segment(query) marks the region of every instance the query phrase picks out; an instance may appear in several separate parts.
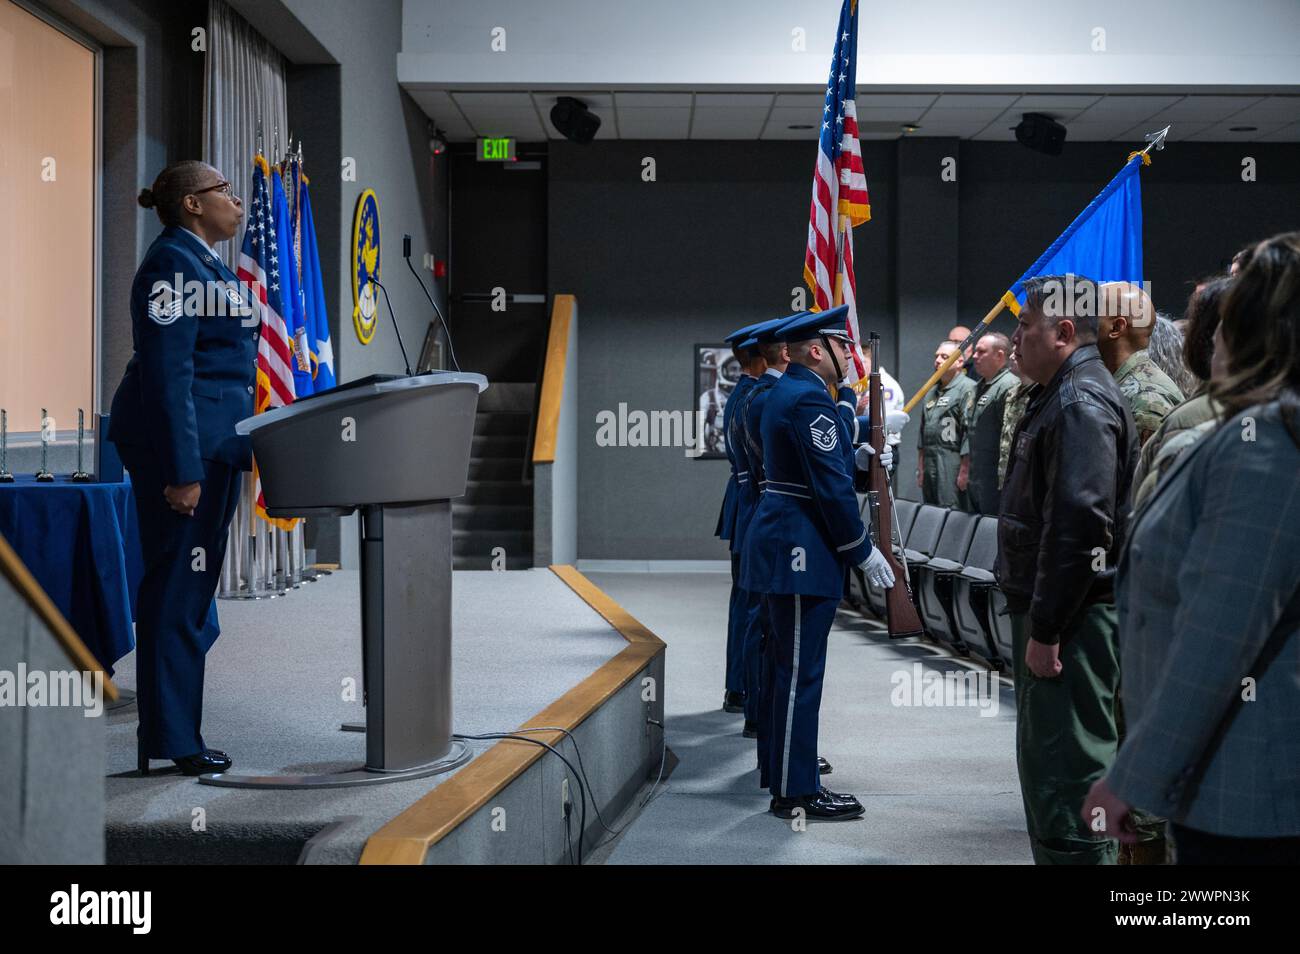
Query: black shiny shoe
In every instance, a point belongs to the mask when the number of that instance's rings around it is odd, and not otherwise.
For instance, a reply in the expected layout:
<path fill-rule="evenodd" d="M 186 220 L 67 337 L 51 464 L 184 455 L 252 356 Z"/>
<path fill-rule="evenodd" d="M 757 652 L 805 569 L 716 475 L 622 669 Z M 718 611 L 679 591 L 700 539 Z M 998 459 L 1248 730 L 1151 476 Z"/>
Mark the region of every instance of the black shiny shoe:
<path fill-rule="evenodd" d="M 744 710 L 744 693 L 740 692 L 725 691 L 724 696 L 723 711 L 730 713 L 742 713 Z"/>
<path fill-rule="evenodd" d="M 847 820 L 859 817 L 865 812 L 863 806 L 854 799 L 850 802 L 841 801 L 846 796 L 837 796 L 824 789 L 813 795 L 806 795 L 789 798 L 774 797 L 770 802 L 769 811 L 778 817 L 788 819 L 796 817 L 796 811 L 802 809 L 805 818 L 809 820 L 834 821 Z"/>
<path fill-rule="evenodd" d="M 837 793 L 823 787 L 820 790 L 820 794 L 829 798 L 839 803 L 854 806 L 862 807 L 858 799 L 853 795 L 845 793 Z"/>
<path fill-rule="evenodd" d="M 742 732 L 743 737 L 748 738 L 757 738 L 758 732 L 758 723 L 746 720 Z"/>
<path fill-rule="evenodd" d="M 185 776 L 198 776 L 204 774 L 225 772 L 234 764 L 229 756 L 219 750 L 207 749 L 204 751 L 172 760 Z M 138 769 L 141 776 L 150 775 L 149 758 L 142 751 L 138 751 Z"/>
<path fill-rule="evenodd" d="M 826 760 L 819 756 L 817 760 L 818 770 L 819 775 L 827 775 L 833 773 L 833 766 Z"/>

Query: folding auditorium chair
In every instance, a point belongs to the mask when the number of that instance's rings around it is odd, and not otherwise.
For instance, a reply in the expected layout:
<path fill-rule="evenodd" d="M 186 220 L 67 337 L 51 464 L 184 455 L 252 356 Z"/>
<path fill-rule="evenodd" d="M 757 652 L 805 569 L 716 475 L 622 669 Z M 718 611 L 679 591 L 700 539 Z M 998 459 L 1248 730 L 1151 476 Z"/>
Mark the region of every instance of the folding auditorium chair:
<path fill-rule="evenodd" d="M 953 615 L 954 579 L 962 570 L 977 524 L 977 515 L 955 510 L 949 512 L 932 557 L 917 566 L 917 575 L 913 580 L 913 588 L 918 601 L 922 621 L 931 635 L 938 639 L 951 644 L 960 655 L 969 655 L 970 649 L 961 637 Z"/>
<path fill-rule="evenodd" d="M 1001 657 L 1011 663 L 1014 655 L 1012 630 L 1005 597 L 999 588 L 993 587 L 988 594 L 988 621 L 991 626 L 995 642 L 1000 651 Z"/>
<path fill-rule="evenodd" d="M 963 568 L 954 580 L 953 605 L 958 634 L 964 642 L 986 656 L 990 664 L 999 671 L 1004 671 L 1007 662 L 995 640 L 988 614 L 990 591 L 997 588 L 993 572 L 996 562 L 998 545 L 996 517 L 986 516 L 979 519 Z"/>
<path fill-rule="evenodd" d="M 935 551 L 950 511 L 945 508 L 921 503 L 917 508 L 906 542 L 901 560 L 906 564 L 911 581 L 912 595 L 915 603 L 918 599 L 918 568 L 927 563 Z M 883 593 L 881 603 L 883 614 Z"/>
<path fill-rule="evenodd" d="M 901 561 L 917 513 L 920 505 L 917 501 L 905 500 L 895 500 L 894 509 L 897 518 L 894 525 L 895 537 L 893 549 L 897 558 Z M 877 617 L 883 619 L 886 612 L 883 588 L 873 586 L 860 578 L 865 603 Z M 869 512 L 864 505 L 864 523 L 869 517 Z"/>

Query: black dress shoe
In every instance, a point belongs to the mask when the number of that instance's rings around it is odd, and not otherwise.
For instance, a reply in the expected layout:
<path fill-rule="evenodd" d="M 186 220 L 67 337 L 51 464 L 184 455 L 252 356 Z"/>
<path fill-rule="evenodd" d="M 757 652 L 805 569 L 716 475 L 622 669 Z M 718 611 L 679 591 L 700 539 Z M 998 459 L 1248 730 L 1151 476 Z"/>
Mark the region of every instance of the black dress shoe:
<path fill-rule="evenodd" d="M 219 773 L 227 771 L 233 764 L 229 756 L 219 750 L 208 749 L 204 751 L 172 760 L 185 776 L 195 776 L 211 773 Z M 150 775 L 149 758 L 141 752 L 138 752 L 138 768 L 141 775 L 146 776 Z"/>
<path fill-rule="evenodd" d="M 745 698 L 744 693 L 740 692 L 725 691 L 724 696 L 723 711 L 730 713 L 742 713 L 744 710 L 744 702 Z"/>
<path fill-rule="evenodd" d="M 758 732 L 758 724 L 752 721 L 746 720 L 742 733 L 743 737 L 748 738 L 757 738 Z"/>
<path fill-rule="evenodd" d="M 817 760 L 819 775 L 827 775 L 833 773 L 833 766 L 826 760 L 819 756 Z"/>
<path fill-rule="evenodd" d="M 819 793 L 839 803 L 848 805 L 862 807 L 858 799 L 853 795 L 845 793 L 836 793 L 822 786 Z"/>
<path fill-rule="evenodd" d="M 779 818 L 794 818 L 797 810 L 802 809 L 806 819 L 831 821 L 846 820 L 859 817 L 864 813 L 864 808 L 855 799 L 850 803 L 838 800 L 841 796 L 836 796 L 824 789 L 813 795 L 806 795 L 789 798 L 773 797 L 768 809 Z"/>

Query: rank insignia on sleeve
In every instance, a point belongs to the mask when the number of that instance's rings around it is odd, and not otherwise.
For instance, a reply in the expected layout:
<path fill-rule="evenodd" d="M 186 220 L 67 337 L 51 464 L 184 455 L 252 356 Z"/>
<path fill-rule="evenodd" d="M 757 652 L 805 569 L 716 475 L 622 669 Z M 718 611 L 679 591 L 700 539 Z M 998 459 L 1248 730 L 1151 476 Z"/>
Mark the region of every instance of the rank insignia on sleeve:
<path fill-rule="evenodd" d="M 810 431 L 814 445 L 818 449 L 824 451 L 833 451 L 838 445 L 838 434 L 836 422 L 824 415 L 819 415 L 810 425 Z"/>

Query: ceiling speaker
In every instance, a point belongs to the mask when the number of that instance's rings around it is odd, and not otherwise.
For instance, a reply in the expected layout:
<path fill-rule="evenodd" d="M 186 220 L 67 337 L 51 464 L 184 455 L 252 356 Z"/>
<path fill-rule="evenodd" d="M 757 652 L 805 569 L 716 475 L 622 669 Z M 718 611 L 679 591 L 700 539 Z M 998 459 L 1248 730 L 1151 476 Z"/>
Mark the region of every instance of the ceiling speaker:
<path fill-rule="evenodd" d="M 557 130 L 567 139 L 576 143 L 586 144 L 592 141 L 601 125 L 600 117 L 589 111 L 585 103 L 573 97 L 560 96 L 550 112 L 550 119 Z"/>
<path fill-rule="evenodd" d="M 1060 155 L 1066 136 L 1066 128 L 1049 116 L 1038 113 L 1024 113 L 1020 123 L 1014 128 L 1017 141 L 1032 150 L 1051 155 Z"/>

